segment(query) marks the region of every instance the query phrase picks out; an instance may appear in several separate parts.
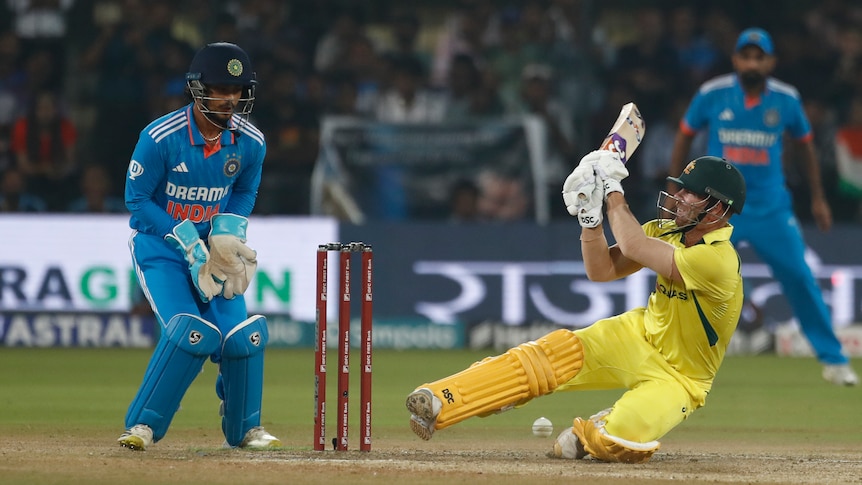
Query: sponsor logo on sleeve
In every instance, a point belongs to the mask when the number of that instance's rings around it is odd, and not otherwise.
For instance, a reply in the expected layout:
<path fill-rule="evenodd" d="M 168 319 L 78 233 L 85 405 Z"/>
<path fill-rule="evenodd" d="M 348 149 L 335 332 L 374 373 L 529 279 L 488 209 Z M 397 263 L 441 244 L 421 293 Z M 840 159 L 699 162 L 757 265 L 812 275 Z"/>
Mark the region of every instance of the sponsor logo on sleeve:
<path fill-rule="evenodd" d="M 139 162 L 135 160 L 131 160 L 129 165 L 128 172 L 128 176 L 130 180 L 135 180 L 136 178 L 144 173 L 144 168 Z"/>

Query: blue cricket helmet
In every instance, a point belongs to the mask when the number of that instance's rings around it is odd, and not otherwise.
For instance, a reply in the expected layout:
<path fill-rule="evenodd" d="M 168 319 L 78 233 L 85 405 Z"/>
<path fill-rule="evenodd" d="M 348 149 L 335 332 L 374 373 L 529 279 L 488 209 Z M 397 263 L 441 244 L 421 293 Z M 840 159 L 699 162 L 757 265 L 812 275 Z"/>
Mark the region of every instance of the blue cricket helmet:
<path fill-rule="evenodd" d="M 187 85 L 192 98 L 199 103 L 201 110 L 211 121 L 215 122 L 208 114 L 222 114 L 239 115 L 237 122 L 224 127 L 226 129 L 235 129 L 240 124 L 246 121 L 253 108 L 257 81 L 249 56 L 243 49 L 234 44 L 226 42 L 217 42 L 208 44 L 198 51 L 193 58 L 186 76 Z M 235 109 L 229 113 L 214 111 L 210 110 L 205 101 L 215 99 L 211 97 L 207 87 L 213 85 L 236 86 L 242 86 L 242 93 Z"/>
<path fill-rule="evenodd" d="M 256 84 L 255 74 L 248 54 L 241 48 L 234 44 L 226 42 L 210 43 L 198 51 L 192 61 L 186 77 L 187 81 L 197 80 L 206 85 L 233 85 L 252 86 Z"/>

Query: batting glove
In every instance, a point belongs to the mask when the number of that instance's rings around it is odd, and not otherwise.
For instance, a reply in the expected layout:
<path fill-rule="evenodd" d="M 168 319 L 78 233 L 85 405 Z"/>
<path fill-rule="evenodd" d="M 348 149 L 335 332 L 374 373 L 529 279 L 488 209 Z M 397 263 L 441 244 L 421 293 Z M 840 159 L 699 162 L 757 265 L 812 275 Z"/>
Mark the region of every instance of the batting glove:
<path fill-rule="evenodd" d="M 601 224 L 602 220 L 603 187 L 593 170 L 593 165 L 589 163 L 581 163 L 573 171 L 564 182 L 562 196 L 568 212 L 573 216 L 577 216 L 581 227 L 593 228 Z"/>
<path fill-rule="evenodd" d="M 222 293 L 225 274 L 215 267 L 210 260 L 210 255 L 204 242 L 200 239 L 197 229 L 191 221 L 186 219 L 173 228 L 172 232 L 165 236 L 165 240 L 183 254 L 184 258 L 188 261 L 191 278 L 201 300 L 205 303 L 209 302 L 213 297 Z"/>
<path fill-rule="evenodd" d="M 598 226 L 602 223 L 603 218 L 602 214 L 603 198 L 604 191 L 602 185 L 596 175 L 595 182 L 595 187 L 592 193 L 583 204 L 579 207 L 577 216 L 581 226 L 585 228 L 594 228 Z"/>
<path fill-rule="evenodd" d="M 618 153 L 611 151 L 601 150 L 594 153 L 600 154 L 596 158 L 594 164 L 594 170 L 601 181 L 603 186 L 603 195 L 605 199 L 611 192 L 617 192 L 624 193 L 620 182 L 630 174 L 621 160 Z"/>
<path fill-rule="evenodd" d="M 228 299 L 232 299 L 246 291 L 257 268 L 256 252 L 246 245 L 247 218 L 232 214 L 215 214 L 211 220 L 211 228 L 208 239 L 212 263 L 225 275 L 222 296 Z"/>

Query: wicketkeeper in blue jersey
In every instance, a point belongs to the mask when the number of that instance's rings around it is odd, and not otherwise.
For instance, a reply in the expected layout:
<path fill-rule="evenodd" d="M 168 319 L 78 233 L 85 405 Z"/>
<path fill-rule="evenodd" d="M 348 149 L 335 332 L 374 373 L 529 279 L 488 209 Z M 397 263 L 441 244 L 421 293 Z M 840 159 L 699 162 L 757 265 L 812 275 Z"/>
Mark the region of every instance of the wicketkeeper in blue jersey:
<path fill-rule="evenodd" d="M 254 206 L 266 149 L 263 133 L 248 121 L 255 100 L 256 80 L 248 54 L 235 44 L 221 42 L 208 44 L 195 54 L 186 77 L 191 103 L 152 122 L 140 134 L 126 175 L 125 200 L 133 232 L 129 242 L 134 268 L 161 328 L 161 334 L 139 389 L 128 410 L 119 445 L 141 451 L 164 437 L 185 393 L 208 358 L 219 366 L 216 393 L 222 402 L 220 410 L 226 447 L 278 447 L 282 443 L 260 426 L 264 354 L 268 338 L 266 319 L 260 315 L 249 316 L 243 295 L 257 268 L 256 252 L 246 245 L 247 218 Z"/>
<path fill-rule="evenodd" d="M 735 72 L 717 77 L 704 83 L 693 98 L 680 124 L 671 160 L 670 174 L 678 174 L 686 161 L 693 138 L 697 131 L 708 130 L 708 155 L 721 157 L 736 166 L 744 176 L 748 192 L 745 214 L 734 218 L 733 242 L 748 241 L 760 258 L 770 266 L 775 277 L 780 282 L 804 333 L 823 366 L 823 378 L 838 385 L 858 385 L 859 378 L 850 366 L 832 327 L 830 314 L 814 277 L 804 258 L 805 245 L 799 225 L 793 212 L 791 196 L 785 182 L 782 163 L 782 149 L 785 133 L 798 142 L 804 156 L 811 195 L 811 211 L 820 230 L 827 231 L 832 223 L 831 211 L 824 195 L 817 156 L 812 140 L 812 129 L 801 104 L 800 95 L 794 87 L 769 76 L 776 64 L 773 42 L 767 32 L 756 27 L 741 32 L 732 59 Z"/>

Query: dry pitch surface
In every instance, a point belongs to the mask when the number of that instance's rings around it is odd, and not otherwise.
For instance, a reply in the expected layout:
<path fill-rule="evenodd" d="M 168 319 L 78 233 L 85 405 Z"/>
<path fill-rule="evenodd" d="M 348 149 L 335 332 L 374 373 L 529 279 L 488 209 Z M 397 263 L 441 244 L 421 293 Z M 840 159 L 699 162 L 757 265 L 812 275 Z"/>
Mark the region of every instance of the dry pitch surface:
<path fill-rule="evenodd" d="M 508 483 L 530 484 L 569 483 L 750 483 L 794 484 L 799 483 L 862 483 L 862 451 L 844 448 L 809 450 L 803 444 L 766 447 L 739 443 L 733 446 L 702 443 L 681 448 L 669 443 L 645 465 L 606 464 L 590 460 L 572 461 L 551 459 L 543 456 L 552 439 L 524 439 L 506 443 L 489 436 L 473 439 L 452 429 L 450 437 L 442 439 L 442 433 L 428 443 L 413 439 L 381 439 L 370 453 L 355 451 L 343 453 L 300 450 L 256 451 L 195 448 L 201 440 L 187 433 L 166 439 L 145 452 L 135 452 L 112 445 L 115 436 L 96 436 L 85 438 L 58 433 L 52 436 L 3 436 L 0 440 L 0 474 L 2 483 L 87 483 L 162 484 L 201 483 L 205 484 L 348 483 L 356 484 L 373 483 L 453 484 Z M 214 432 L 206 441 L 218 440 Z"/>
<path fill-rule="evenodd" d="M 210 364 L 190 388 L 166 438 L 144 452 L 133 452 L 116 445 L 128 402 L 133 397 L 150 353 L 148 349 L 74 350 L 1 349 L 0 354 L 0 484 L 264 484 L 426 484 L 443 485 L 583 483 L 685 483 L 862 484 L 862 388 L 836 388 L 820 380 L 818 366 L 812 360 L 769 357 L 735 357 L 726 360 L 708 404 L 662 439 L 662 448 L 647 465 L 626 465 L 549 459 L 545 455 L 553 439 L 532 437 L 528 427 L 538 415 L 551 418 L 558 433 L 574 415 L 588 415 L 611 404 L 618 392 L 563 393 L 539 398 L 527 406 L 485 419 L 473 419 L 439 432 L 427 443 L 410 433 L 403 398 L 417 383 L 448 374 L 484 356 L 483 352 L 381 352 L 375 355 L 374 436 L 373 452 L 311 452 L 313 401 L 311 381 L 313 361 L 310 351 L 276 351 L 267 353 L 267 381 L 264 394 L 264 425 L 288 446 L 280 451 L 223 450 L 213 387 L 215 374 Z M 356 413 L 352 413 L 351 448 L 356 449 Z M 330 434 L 337 417 L 329 414 Z"/>

